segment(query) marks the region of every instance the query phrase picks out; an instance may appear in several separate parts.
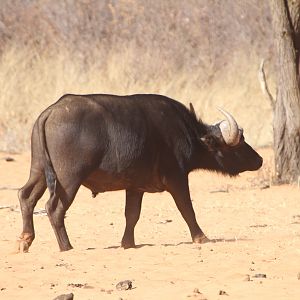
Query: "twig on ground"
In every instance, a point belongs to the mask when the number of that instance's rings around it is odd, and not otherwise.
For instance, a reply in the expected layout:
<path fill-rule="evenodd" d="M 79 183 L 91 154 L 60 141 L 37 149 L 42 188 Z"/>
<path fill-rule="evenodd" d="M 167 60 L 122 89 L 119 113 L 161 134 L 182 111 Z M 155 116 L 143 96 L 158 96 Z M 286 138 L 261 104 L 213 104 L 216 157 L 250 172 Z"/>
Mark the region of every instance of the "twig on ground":
<path fill-rule="evenodd" d="M 0 190 L 19 190 L 19 188 L 17 187 L 4 186 L 0 186 Z"/>

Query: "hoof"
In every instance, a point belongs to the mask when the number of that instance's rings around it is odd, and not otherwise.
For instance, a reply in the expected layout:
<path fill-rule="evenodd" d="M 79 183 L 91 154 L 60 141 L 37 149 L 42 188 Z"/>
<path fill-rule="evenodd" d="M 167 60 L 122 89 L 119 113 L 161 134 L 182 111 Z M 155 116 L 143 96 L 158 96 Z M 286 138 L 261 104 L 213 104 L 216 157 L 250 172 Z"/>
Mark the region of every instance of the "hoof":
<path fill-rule="evenodd" d="M 25 240 L 18 240 L 16 243 L 16 253 L 28 253 L 30 244 Z"/>
<path fill-rule="evenodd" d="M 63 252 L 68 251 L 73 249 L 74 248 L 70 245 L 62 247 L 60 247 L 60 252 Z"/>
<path fill-rule="evenodd" d="M 193 242 L 195 243 L 202 244 L 207 243 L 212 241 L 208 238 L 203 234 L 204 235 L 197 236 L 193 238 Z"/>
<path fill-rule="evenodd" d="M 122 241 L 121 243 L 121 247 L 125 249 L 133 248 L 137 248 L 136 247 L 135 243 L 131 243 L 125 242 Z"/>

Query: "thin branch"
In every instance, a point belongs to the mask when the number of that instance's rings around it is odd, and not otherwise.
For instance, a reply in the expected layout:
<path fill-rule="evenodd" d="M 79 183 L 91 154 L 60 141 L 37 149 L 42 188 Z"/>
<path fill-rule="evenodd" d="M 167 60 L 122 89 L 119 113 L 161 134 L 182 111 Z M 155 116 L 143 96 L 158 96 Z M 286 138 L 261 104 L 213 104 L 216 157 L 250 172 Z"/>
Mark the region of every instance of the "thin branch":
<path fill-rule="evenodd" d="M 19 188 L 18 187 L 4 186 L 0 186 L 0 190 L 19 190 Z"/>
<path fill-rule="evenodd" d="M 264 70 L 264 59 L 262 59 L 258 73 L 258 77 L 261 87 L 263 93 L 267 98 L 270 102 L 271 106 L 274 111 L 275 108 L 275 100 L 271 93 L 267 84 L 266 78 Z"/>

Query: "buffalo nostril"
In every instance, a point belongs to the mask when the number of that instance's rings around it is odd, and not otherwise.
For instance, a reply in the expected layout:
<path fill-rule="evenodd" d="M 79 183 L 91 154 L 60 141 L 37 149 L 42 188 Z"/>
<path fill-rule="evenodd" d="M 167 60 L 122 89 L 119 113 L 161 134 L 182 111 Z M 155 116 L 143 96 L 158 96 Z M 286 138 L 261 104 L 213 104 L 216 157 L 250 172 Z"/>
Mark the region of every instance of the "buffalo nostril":
<path fill-rule="evenodd" d="M 259 156 L 257 163 L 258 164 L 258 168 L 260 168 L 262 166 L 263 162 L 263 158 Z"/>

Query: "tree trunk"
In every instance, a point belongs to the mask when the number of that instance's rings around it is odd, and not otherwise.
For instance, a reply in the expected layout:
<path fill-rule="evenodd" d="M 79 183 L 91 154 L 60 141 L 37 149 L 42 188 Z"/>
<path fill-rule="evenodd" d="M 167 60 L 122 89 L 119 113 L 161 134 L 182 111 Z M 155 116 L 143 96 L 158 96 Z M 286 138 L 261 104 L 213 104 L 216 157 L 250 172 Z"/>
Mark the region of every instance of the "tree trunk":
<path fill-rule="evenodd" d="M 274 32 L 275 34 L 277 54 L 277 66 L 276 70 L 277 76 L 277 91 L 273 125 L 274 135 L 275 166 L 276 174 L 276 181 L 279 183 L 289 183 L 297 180 L 300 175 L 300 96 L 299 83 L 298 60 L 298 51 L 296 52 L 297 43 L 295 38 L 299 36 L 299 0 L 270 0 L 270 6 L 272 11 Z"/>

